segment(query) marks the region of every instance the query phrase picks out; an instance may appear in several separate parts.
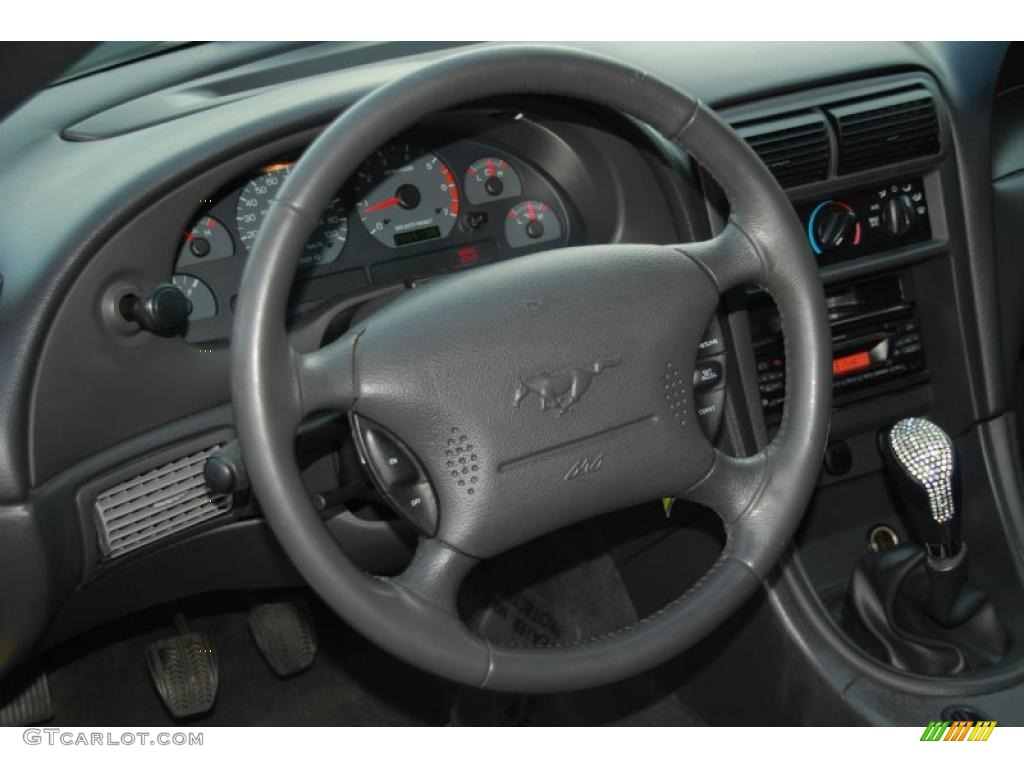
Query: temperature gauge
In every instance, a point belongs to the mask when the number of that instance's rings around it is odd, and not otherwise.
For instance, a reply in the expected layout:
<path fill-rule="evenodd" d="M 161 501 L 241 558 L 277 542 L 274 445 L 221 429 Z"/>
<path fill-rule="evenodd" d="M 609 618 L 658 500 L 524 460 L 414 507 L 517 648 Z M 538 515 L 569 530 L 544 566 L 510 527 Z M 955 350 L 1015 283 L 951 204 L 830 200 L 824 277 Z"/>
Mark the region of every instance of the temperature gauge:
<path fill-rule="evenodd" d="M 235 251 L 234 240 L 224 225 L 216 218 L 209 216 L 202 216 L 189 231 L 185 232 L 183 241 L 179 251 L 177 265 L 182 266 L 233 257 Z"/>
<path fill-rule="evenodd" d="M 547 204 L 537 201 L 525 201 L 518 204 L 507 212 L 505 226 L 506 239 L 511 247 L 520 248 L 560 238 L 562 234 L 562 228 L 559 219 Z"/>
<path fill-rule="evenodd" d="M 504 160 L 493 157 L 485 157 L 476 161 L 467 169 L 464 184 L 467 200 L 475 205 L 522 195 L 522 185 L 518 173 Z"/>

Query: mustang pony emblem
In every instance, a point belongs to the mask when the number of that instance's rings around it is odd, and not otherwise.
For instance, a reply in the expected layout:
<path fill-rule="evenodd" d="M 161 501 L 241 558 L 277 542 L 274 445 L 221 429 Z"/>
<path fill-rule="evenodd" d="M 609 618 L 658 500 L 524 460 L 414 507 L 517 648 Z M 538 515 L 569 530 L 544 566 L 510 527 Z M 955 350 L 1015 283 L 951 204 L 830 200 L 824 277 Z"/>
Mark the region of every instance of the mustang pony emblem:
<path fill-rule="evenodd" d="M 520 380 L 513 397 L 513 404 L 517 409 L 523 400 L 532 393 L 538 396 L 542 410 L 556 408 L 561 416 L 580 400 L 589 387 L 593 378 L 608 368 L 618 366 L 621 362 L 621 356 L 599 358 L 588 367 L 576 367 L 553 373 L 542 372 Z"/>

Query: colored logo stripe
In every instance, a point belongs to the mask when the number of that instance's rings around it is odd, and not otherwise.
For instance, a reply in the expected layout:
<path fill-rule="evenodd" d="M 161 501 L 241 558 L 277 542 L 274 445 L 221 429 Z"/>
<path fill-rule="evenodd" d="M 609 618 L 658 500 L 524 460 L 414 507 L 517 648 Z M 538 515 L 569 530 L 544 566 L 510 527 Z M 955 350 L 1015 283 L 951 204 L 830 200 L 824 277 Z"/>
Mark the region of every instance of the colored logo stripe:
<path fill-rule="evenodd" d="M 951 723 L 949 730 L 945 733 L 944 741 L 963 741 L 970 729 L 973 725 L 973 721 L 955 721 Z"/>
<path fill-rule="evenodd" d="M 920 739 L 922 741 L 987 741 L 997 724 L 997 721 L 931 721 L 925 729 Z"/>
<path fill-rule="evenodd" d="M 997 725 L 997 721 L 979 721 L 967 738 L 972 741 L 987 741 L 992 732 Z"/>

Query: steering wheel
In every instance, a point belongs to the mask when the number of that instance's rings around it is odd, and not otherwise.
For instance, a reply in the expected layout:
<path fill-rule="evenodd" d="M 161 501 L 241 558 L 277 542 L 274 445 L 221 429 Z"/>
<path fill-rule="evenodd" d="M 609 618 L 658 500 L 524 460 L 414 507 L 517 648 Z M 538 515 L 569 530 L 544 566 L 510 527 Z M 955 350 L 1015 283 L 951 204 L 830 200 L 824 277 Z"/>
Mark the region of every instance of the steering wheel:
<path fill-rule="evenodd" d="M 741 606 L 782 554 L 810 498 L 826 442 L 831 397 L 830 338 L 820 277 L 793 208 L 765 166 L 738 136 L 708 108 L 650 75 L 607 58 L 551 46 L 501 46 L 450 56 L 371 92 L 339 116 L 305 152 L 273 201 L 244 270 L 234 327 L 232 387 L 238 434 L 252 484 L 271 528 L 303 577 L 336 613 L 385 650 L 430 672 L 473 686 L 510 691 L 556 691 L 600 685 L 649 669 L 694 644 Z M 314 353 L 296 353 L 285 334 L 286 303 L 300 255 L 330 197 L 380 144 L 431 113 L 482 98 L 513 94 L 550 95 L 595 102 L 642 120 L 690 152 L 720 184 L 730 204 L 730 218 L 720 234 L 707 242 L 667 246 L 616 244 L 559 249 L 516 258 L 423 284 L 354 325 L 345 335 Z M 633 625 L 585 642 L 536 648 L 495 645 L 474 633 L 457 617 L 456 598 L 461 582 L 478 562 L 573 522 L 661 497 L 681 497 L 711 506 L 723 520 L 728 543 L 711 569 L 677 600 Z M 365 574 L 337 547 L 317 516 L 301 478 L 292 446 L 302 417 L 323 410 L 348 412 L 354 424 L 369 424 L 402 446 L 420 470 L 422 499 L 435 514 L 416 516 L 421 540 L 405 572 L 389 578 Z M 739 459 L 720 453 L 703 434 L 694 408 L 692 376 L 699 343 L 723 291 L 739 285 L 761 285 L 776 300 L 786 334 L 786 403 L 779 433 L 760 455 Z"/>

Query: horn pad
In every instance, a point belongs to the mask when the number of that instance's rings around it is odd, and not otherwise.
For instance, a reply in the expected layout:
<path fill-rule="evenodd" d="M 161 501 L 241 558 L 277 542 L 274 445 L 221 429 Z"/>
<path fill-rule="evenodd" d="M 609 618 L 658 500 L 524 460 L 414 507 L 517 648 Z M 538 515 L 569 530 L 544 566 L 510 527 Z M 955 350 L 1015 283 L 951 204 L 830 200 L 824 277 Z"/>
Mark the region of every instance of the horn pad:
<path fill-rule="evenodd" d="M 719 298 L 707 274 L 676 249 L 654 246 L 603 246 L 559 250 L 527 256 L 422 285 L 368 318 L 360 329 L 355 349 L 356 402 L 353 411 L 392 432 L 414 455 L 428 477 L 440 509 L 438 535 L 445 543 L 475 557 L 489 557 L 541 534 L 589 516 L 679 492 L 704 475 L 714 452 L 701 431 L 692 400 L 692 375 L 699 341 Z"/>

